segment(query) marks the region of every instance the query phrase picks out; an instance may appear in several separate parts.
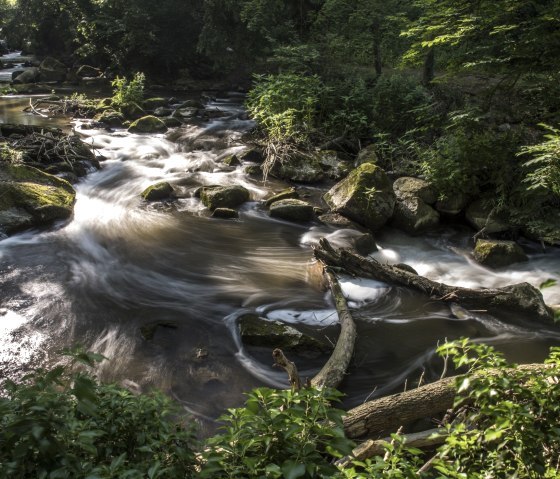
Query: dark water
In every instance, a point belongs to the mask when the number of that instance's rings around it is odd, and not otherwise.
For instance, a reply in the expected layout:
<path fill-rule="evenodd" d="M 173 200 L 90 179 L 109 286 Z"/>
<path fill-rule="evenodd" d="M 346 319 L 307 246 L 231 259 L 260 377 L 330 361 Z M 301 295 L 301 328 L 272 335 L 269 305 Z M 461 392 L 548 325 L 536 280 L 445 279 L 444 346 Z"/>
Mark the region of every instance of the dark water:
<path fill-rule="evenodd" d="M 208 105 L 226 112 L 227 116 L 199 126 L 185 127 L 172 143 L 163 135 L 131 135 L 127 133 L 77 129 L 106 159 L 101 170 L 91 174 L 76 186 L 78 194 L 73 220 L 49 230 L 25 233 L 0 241 L 0 367 L 4 376 L 17 377 L 30 366 L 59 360 L 55 350 L 78 342 L 108 357 L 97 373 L 105 380 L 114 380 L 142 390 L 154 385 L 181 400 L 187 409 L 212 418 L 229 406 L 241 403 L 242 393 L 257 385 L 285 386 L 285 375 L 271 367 L 270 349 L 250 350 L 241 347 L 235 321 L 243 313 L 254 313 L 313 329 L 314 335 L 336 341 L 336 318 L 329 295 L 316 286 L 310 266 L 312 244 L 325 235 L 340 245 L 352 233 L 316 224 L 301 225 L 270 219 L 260 200 L 286 185 L 275 181 L 264 184 L 243 174 L 242 168 L 229 169 L 219 160 L 240 149 L 239 136 L 253 124 L 246 120 L 235 96 Z M 560 344 L 560 333 L 531 323 L 525 318 L 477 316 L 463 320 L 455 319 L 447 307 L 403 289 L 371 281 L 343 278 L 343 288 L 355 310 L 359 333 L 354 363 L 342 388 L 348 395 L 347 406 L 415 383 L 423 372 L 428 378 L 440 376 L 441 362 L 433 357 L 436 343 L 466 335 L 495 345 L 515 361 L 541 361 L 550 346 Z M 498 286 L 524 281 L 537 285 L 548 278 L 560 279 L 560 256 L 557 249 L 543 254 L 532 244 L 531 262 L 493 273 L 471 262 L 467 243 L 472 232 L 448 228 L 419 239 L 388 229 L 376 239 L 381 250 L 374 256 L 386 262 L 406 262 L 428 277 L 461 286 Z M 193 194 L 198 186 L 213 184 L 242 184 L 251 191 L 252 201 L 243 206 L 239 220 L 214 220 Z M 146 206 L 138 196 L 147 186 L 163 179 L 172 183 L 181 198 L 171 206 Z M 312 376 L 327 358 L 297 358 L 304 375 Z M 560 286 L 544 290 L 548 303 L 560 303 Z M 9 100 L 0 99 L 0 112 L 6 111 Z"/>

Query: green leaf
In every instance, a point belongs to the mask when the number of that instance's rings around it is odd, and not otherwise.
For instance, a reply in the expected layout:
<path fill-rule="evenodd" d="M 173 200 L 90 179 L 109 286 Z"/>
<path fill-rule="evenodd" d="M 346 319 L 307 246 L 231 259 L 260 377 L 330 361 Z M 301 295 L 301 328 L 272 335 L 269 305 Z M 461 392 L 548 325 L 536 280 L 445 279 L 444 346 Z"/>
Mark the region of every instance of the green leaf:
<path fill-rule="evenodd" d="M 296 479 L 305 475 L 306 469 L 304 464 L 299 463 L 290 460 L 283 463 L 282 467 L 281 467 L 284 479 Z"/>
<path fill-rule="evenodd" d="M 546 280 L 539 285 L 539 289 L 544 289 L 558 285 L 557 284 L 557 280 L 550 278 Z"/>

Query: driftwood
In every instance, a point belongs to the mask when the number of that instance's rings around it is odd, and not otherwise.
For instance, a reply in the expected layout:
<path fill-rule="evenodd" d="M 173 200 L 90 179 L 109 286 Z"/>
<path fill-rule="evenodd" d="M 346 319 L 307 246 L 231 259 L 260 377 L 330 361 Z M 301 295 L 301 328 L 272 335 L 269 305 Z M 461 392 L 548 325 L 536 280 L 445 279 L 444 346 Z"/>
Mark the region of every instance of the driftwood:
<path fill-rule="evenodd" d="M 344 419 L 344 429 L 349 438 L 371 437 L 397 430 L 401 426 L 426 417 L 432 417 L 453 407 L 456 391 L 455 382 L 457 377 L 448 377 L 420 387 L 419 388 L 369 401 L 348 411 Z M 543 372 L 552 366 L 544 364 L 528 364 L 518 366 L 517 370 Z M 498 374 L 492 370 L 486 370 L 484 374 Z"/>
<path fill-rule="evenodd" d="M 386 264 L 382 264 L 373 259 L 366 258 L 346 250 L 335 250 L 323 237 L 319 246 L 314 249 L 314 254 L 316 258 L 331 267 L 340 268 L 353 275 L 370 278 L 388 283 L 412 288 L 426 294 L 432 298 L 442 301 L 458 303 L 466 308 L 487 310 L 491 315 L 505 310 L 521 313 L 546 322 L 552 322 L 553 318 L 552 310 L 544 302 L 540 291 L 527 283 L 523 283 L 495 289 L 473 289 L 451 286 L 433 281 L 408 271 Z"/>
<path fill-rule="evenodd" d="M 340 323 L 341 331 L 334 350 L 327 362 L 315 377 L 311 381 L 311 385 L 318 388 L 327 387 L 336 388 L 342 381 L 352 358 L 356 336 L 356 327 L 337 279 L 335 275 L 327 269 L 324 270 L 334 299 Z"/>
<path fill-rule="evenodd" d="M 272 355 L 275 362 L 273 366 L 278 367 L 285 369 L 288 375 L 290 383 L 292 390 L 298 390 L 302 388 L 301 380 L 295 363 L 287 359 L 282 350 L 277 348 L 278 349 L 274 349 Z"/>

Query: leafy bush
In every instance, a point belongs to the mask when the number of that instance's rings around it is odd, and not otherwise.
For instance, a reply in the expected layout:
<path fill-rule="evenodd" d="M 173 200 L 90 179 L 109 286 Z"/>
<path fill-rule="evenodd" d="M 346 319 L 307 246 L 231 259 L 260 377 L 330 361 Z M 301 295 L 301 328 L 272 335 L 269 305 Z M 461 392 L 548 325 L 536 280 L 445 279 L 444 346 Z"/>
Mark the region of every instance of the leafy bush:
<path fill-rule="evenodd" d="M 117 107 L 121 107 L 133 103 L 139 103 L 143 100 L 145 83 L 146 79 L 144 73 L 136 73 L 131 81 L 129 81 L 125 78 L 118 77 L 110 83 L 114 89 L 113 91 L 112 104 Z"/>
<path fill-rule="evenodd" d="M 193 428 L 183 425 L 179 427 L 169 419 L 178 412 L 170 401 L 161 393 L 137 396 L 117 385 L 98 385 L 93 377 L 85 372 L 71 373 L 62 366 L 49 370 L 39 370 L 27 376 L 21 385 L 8 381 L 3 385 L 7 395 L 0 398 L 1 425 L 0 434 L 0 476 L 6 478 L 36 477 L 41 478 L 108 478 L 172 478 L 192 476 L 194 460 L 193 447 L 194 441 Z M 80 352 L 73 355 L 76 360 L 90 366 L 101 356 Z"/>
<path fill-rule="evenodd" d="M 225 432 L 209 440 L 210 450 L 204 454 L 206 462 L 201 473 L 202 477 L 215 478 L 265 477 L 270 478 L 331 478 L 337 471 L 331 460 L 351 451 L 353 443 L 345 438 L 342 423 L 342 416 L 344 412 L 331 407 L 330 403 L 339 399 L 340 393 L 334 391 L 311 389 L 304 389 L 297 391 L 281 391 L 264 388 L 260 388 L 250 392 L 244 408 L 231 409 L 220 419 L 225 422 Z"/>

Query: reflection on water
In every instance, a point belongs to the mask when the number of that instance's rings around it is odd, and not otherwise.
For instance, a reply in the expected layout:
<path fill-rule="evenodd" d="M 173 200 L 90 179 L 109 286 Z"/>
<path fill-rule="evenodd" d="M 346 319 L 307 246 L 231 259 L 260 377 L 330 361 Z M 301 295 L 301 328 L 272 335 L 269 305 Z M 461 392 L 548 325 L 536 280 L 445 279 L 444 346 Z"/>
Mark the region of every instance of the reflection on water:
<path fill-rule="evenodd" d="M 26 233 L 0 242 L 0 303 L 1 366 L 5 373 L 16 377 L 19 366 L 45 360 L 36 354 L 40 348 L 53 362 L 57 348 L 79 342 L 109 358 L 98 368 L 101 379 L 119 381 L 134 389 L 157 386 L 184 403 L 185 408 L 204 417 L 215 417 L 227 406 L 239 403 L 242 392 L 259 384 L 286 385 L 285 375 L 271 367 L 270 351 L 248 352 L 240 343 L 235 322 L 242 313 L 255 312 L 263 317 L 314 328 L 314 334 L 336 340 L 336 318 L 330 296 L 309 281 L 310 245 L 327 235 L 342 246 L 356 233 L 317 225 L 294 224 L 270 219 L 259 202 L 269 190 L 283 187 L 280 183 L 263 184 L 244 175 L 241 168 L 229 169 L 219 159 L 240 149 L 237 139 L 244 129 L 251 127 L 238 104 L 223 100 L 219 105 L 230 116 L 181 130 L 178 144 L 161 135 L 147 136 L 78 129 L 106 159 L 101 169 L 78 183 L 74 219 L 59 229 L 32 234 Z M 526 318 L 492 318 L 481 313 L 458 320 L 445 305 L 405 289 L 353 278 L 342 278 L 342 288 L 355 312 L 359 333 L 354 363 L 343 388 L 349 395 L 348 406 L 370 397 L 401 388 L 406 379 L 412 385 L 424 371 L 427 378 L 440 376 L 441 364 L 433 355 L 437 341 L 465 336 L 494 343 L 517 361 L 541 360 L 549 346 L 560 343 L 559 332 L 531 324 Z M 380 251 L 372 255 L 382 261 L 407 263 L 434 280 L 467 286 L 498 286 L 526 280 L 536 285 L 549 278 L 560 279 L 560 254 L 533 252 L 530 262 L 513 266 L 506 271 L 490 272 L 472 262 L 468 255 L 468 234 L 451 229 L 423 238 L 411 238 L 390 228 L 376 238 Z M 251 201 L 242 207 L 239 220 L 213 220 L 194 193 L 199 186 L 242 184 L 251 191 Z M 169 205 L 146 205 L 139 196 L 146 187 L 161 180 L 170 181 L 180 198 Z M 310 377 L 321 363 L 302 360 L 299 368 Z M 560 286 L 543 291 L 550 303 L 560 303 Z M 11 103 L 2 98 L 0 108 L 16 108 Z"/>

